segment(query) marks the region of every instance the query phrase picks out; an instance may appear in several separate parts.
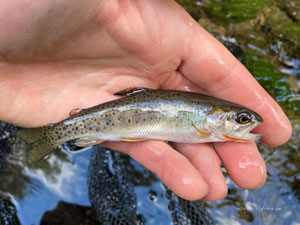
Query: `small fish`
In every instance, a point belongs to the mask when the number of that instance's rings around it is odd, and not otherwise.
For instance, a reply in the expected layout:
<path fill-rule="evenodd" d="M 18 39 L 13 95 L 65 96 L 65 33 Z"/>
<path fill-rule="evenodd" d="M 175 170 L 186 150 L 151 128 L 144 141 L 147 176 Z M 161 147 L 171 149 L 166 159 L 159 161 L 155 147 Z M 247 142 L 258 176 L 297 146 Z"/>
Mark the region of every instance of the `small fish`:
<path fill-rule="evenodd" d="M 104 103 L 88 109 L 75 109 L 70 112 L 70 117 L 60 122 L 37 128 L 21 129 L 18 134 L 28 142 L 32 144 L 32 149 L 29 156 L 30 161 L 38 161 L 55 149 L 67 141 L 76 139 L 75 144 L 80 147 L 86 147 L 101 143 L 105 141 L 126 141 L 130 142 L 147 140 L 152 139 L 186 143 L 220 142 L 227 141 L 238 141 L 240 142 L 251 141 L 261 138 L 261 134 L 253 134 L 249 132 L 263 121 L 261 116 L 251 110 L 237 104 L 205 95 L 197 93 L 169 90 L 158 90 L 143 88 L 128 88 L 114 95 L 121 95 L 126 97 Z"/>

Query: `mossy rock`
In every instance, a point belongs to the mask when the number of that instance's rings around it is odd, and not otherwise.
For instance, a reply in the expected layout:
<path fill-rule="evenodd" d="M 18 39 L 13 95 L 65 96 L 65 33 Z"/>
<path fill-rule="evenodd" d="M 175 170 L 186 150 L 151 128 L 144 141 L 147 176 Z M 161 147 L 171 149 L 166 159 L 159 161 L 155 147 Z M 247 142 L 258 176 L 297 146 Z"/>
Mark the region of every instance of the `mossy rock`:
<path fill-rule="evenodd" d="M 182 6 L 197 22 L 200 18 L 206 17 L 206 16 L 201 6 L 202 5 L 197 4 L 198 2 L 199 1 L 191 0 L 176 0 L 176 2 Z"/>
<path fill-rule="evenodd" d="M 225 25 L 230 25 L 238 23 L 247 20 L 251 19 L 256 17 L 260 11 L 264 8 L 266 4 L 267 4 L 273 1 L 269 0 L 234 0 L 220 1 L 214 0 L 207 6 L 207 11 L 210 17 L 218 18 L 216 22 Z"/>
<path fill-rule="evenodd" d="M 264 8 L 262 16 L 264 16 L 264 24 L 261 24 L 268 28 L 269 32 L 276 36 L 278 38 L 284 40 L 288 40 L 299 48 L 300 46 L 300 25 L 292 21 L 286 13 L 275 6 L 270 6 L 268 7 Z"/>
<path fill-rule="evenodd" d="M 281 106 L 285 112 L 295 112 L 295 115 L 300 115 L 300 107 L 299 100 L 294 101 L 290 101 L 293 95 L 291 87 L 288 80 L 284 76 L 284 75 L 280 73 L 272 63 L 265 57 L 248 51 L 244 53 L 243 57 L 242 62 L 253 75 L 256 79 L 264 88 Z"/>
<path fill-rule="evenodd" d="M 225 35 L 226 31 L 224 27 L 223 26 L 219 26 L 214 23 L 212 23 L 210 19 L 206 18 L 201 18 L 198 22 L 200 25 L 213 35 L 216 36 L 218 36 Z"/>
<path fill-rule="evenodd" d="M 299 25 L 300 23 L 300 1 L 298 0 L 285 0 L 285 8 L 290 17 L 291 17 L 298 22 Z"/>
<path fill-rule="evenodd" d="M 282 101 L 283 100 L 285 96 L 287 96 L 291 94 L 290 90 L 290 86 L 287 81 L 283 80 L 283 75 L 277 71 L 276 67 L 272 64 L 266 59 L 261 56 L 255 54 L 251 52 L 246 52 L 243 58 L 243 62 L 244 64 L 247 68 L 254 76 L 264 88 L 268 91 L 270 95 L 278 101 Z"/>

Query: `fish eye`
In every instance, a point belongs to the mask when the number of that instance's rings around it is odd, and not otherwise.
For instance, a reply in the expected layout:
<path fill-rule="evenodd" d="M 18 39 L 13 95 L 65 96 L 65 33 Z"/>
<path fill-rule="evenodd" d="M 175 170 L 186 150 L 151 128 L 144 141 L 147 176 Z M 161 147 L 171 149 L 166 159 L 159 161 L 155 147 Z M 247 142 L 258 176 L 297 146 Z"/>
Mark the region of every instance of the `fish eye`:
<path fill-rule="evenodd" d="M 236 122 L 241 124 L 245 124 L 251 121 L 251 114 L 245 111 L 241 112 L 239 112 L 236 116 L 235 120 Z"/>

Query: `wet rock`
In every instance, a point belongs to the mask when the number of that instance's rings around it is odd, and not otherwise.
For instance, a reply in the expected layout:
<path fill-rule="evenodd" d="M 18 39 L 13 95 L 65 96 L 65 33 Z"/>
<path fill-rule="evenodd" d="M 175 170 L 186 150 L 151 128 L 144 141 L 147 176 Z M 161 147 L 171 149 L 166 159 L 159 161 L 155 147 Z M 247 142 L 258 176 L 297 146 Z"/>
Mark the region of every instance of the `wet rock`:
<path fill-rule="evenodd" d="M 99 225 L 99 222 L 97 220 L 96 214 L 94 210 L 93 211 L 91 207 L 89 207 L 73 204 L 68 203 L 60 201 L 55 209 L 51 211 L 47 211 L 43 216 L 41 220 L 40 225 L 61 225 L 65 224 L 72 225 Z"/>
<path fill-rule="evenodd" d="M 219 26 L 212 22 L 210 19 L 206 18 L 201 18 L 198 22 L 198 23 L 214 36 L 220 36 L 225 35 L 226 30 L 225 29 L 223 26 Z"/>
<path fill-rule="evenodd" d="M 276 37 L 282 40 L 288 40 L 298 48 L 300 48 L 300 25 L 292 21 L 286 13 L 277 7 L 273 5 L 270 6 L 265 8 L 262 15 L 264 17 L 264 21 L 263 25 L 269 28 L 268 32 L 270 32 Z"/>
<path fill-rule="evenodd" d="M 298 0 L 285 0 L 285 6 L 288 13 L 290 17 L 291 17 L 299 23 L 300 23 L 300 1 Z"/>

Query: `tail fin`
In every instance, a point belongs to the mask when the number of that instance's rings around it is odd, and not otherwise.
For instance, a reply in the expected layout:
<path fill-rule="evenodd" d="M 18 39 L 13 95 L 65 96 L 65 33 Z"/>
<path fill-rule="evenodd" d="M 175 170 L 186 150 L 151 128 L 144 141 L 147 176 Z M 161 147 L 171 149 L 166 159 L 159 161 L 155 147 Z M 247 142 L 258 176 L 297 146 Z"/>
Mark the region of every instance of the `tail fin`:
<path fill-rule="evenodd" d="M 47 135 L 46 131 L 45 131 L 40 128 L 31 128 L 27 129 L 23 128 L 19 130 L 18 129 L 17 135 L 22 139 L 29 144 L 30 144 L 29 155 L 28 153 L 28 158 L 30 162 L 34 162 L 39 161 L 53 151 L 58 148 L 58 145 L 50 138 Z"/>

